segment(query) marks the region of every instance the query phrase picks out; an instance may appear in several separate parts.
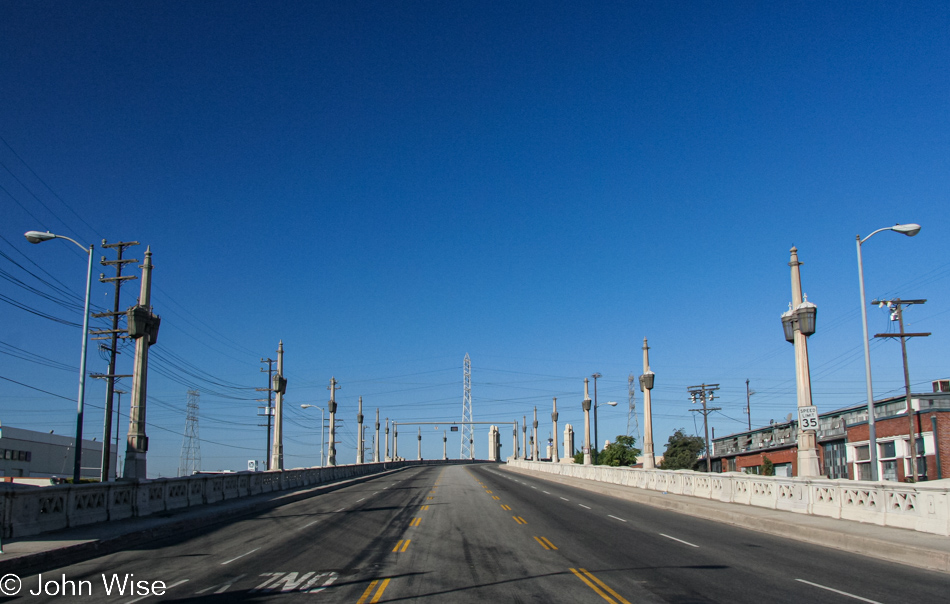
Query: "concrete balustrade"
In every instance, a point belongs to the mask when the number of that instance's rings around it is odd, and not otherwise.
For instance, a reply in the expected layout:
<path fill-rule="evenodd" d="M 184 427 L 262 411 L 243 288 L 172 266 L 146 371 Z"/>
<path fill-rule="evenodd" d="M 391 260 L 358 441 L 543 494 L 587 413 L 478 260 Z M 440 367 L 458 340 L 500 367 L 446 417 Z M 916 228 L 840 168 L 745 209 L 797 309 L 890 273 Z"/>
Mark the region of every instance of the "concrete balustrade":
<path fill-rule="evenodd" d="M 24 488 L 17 488 L 8 484 L 0 485 L 0 519 L 3 539 L 35 535 L 78 526 L 145 516 L 266 493 L 307 487 L 412 466 L 473 463 L 469 460 L 413 460 L 263 472 L 242 472 L 230 474 L 201 474 L 188 477 L 168 478 L 130 482 L 120 481 L 116 482 Z"/>
<path fill-rule="evenodd" d="M 673 471 L 524 461 L 508 459 L 507 464 L 514 468 L 633 487 L 642 489 L 786 511 L 855 521 L 950 536 L 950 479 L 912 484 L 816 478 L 771 477 L 739 473 L 709 474 L 684 470 Z"/>

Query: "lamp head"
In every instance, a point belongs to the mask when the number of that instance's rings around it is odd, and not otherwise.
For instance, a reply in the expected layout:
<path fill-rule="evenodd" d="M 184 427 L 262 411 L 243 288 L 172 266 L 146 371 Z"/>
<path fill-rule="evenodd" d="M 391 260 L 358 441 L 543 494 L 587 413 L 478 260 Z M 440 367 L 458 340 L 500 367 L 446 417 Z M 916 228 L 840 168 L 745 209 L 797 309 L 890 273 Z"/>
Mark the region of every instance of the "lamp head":
<path fill-rule="evenodd" d="M 908 236 L 914 236 L 920 232 L 921 226 L 917 224 L 912 223 L 908 224 L 898 224 L 891 228 L 891 230 L 904 234 Z"/>
<path fill-rule="evenodd" d="M 617 406 L 618 403 L 615 401 L 610 401 L 606 403 L 609 406 Z"/>
<path fill-rule="evenodd" d="M 57 237 L 53 234 L 48 232 L 32 231 L 27 231 L 24 235 L 27 240 L 31 243 L 37 244 Z"/>

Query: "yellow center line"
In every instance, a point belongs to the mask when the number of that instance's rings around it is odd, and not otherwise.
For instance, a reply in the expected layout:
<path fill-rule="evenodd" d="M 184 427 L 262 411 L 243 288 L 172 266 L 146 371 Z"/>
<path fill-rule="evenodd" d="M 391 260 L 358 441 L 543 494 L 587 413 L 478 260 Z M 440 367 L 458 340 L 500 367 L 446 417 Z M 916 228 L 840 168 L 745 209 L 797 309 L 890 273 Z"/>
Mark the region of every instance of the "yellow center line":
<path fill-rule="evenodd" d="M 501 505 L 502 509 L 503 509 L 507 511 L 511 511 L 511 507 L 507 505 L 503 504 Z"/>
<path fill-rule="evenodd" d="M 378 580 L 373 580 L 365 590 L 357 602 L 357 604 L 364 604 L 378 583 Z"/>
<path fill-rule="evenodd" d="M 407 549 L 411 541 L 410 539 L 406 539 L 404 544 L 400 551 L 402 553 L 406 552 Z"/>
<path fill-rule="evenodd" d="M 558 549 L 550 540 L 543 536 L 539 538 L 550 547 L 550 549 L 554 550 L 558 550 Z"/>
<path fill-rule="evenodd" d="M 370 604 L 374 604 L 378 603 L 389 583 L 391 579 L 386 577 L 382 582 L 379 588 L 370 603 Z"/>
<path fill-rule="evenodd" d="M 420 509 L 422 510 L 420 511 L 425 511 L 429 509 L 429 505 L 423 505 Z"/>
<path fill-rule="evenodd" d="M 542 539 L 537 536 L 534 536 L 534 538 L 545 550 L 549 550 L 550 548 Z"/>
<path fill-rule="evenodd" d="M 615 597 L 622 604 L 630 604 L 630 602 L 625 599 L 621 596 L 599 579 L 595 576 L 585 569 L 580 569 L 584 573 L 605 590 Z"/>
<path fill-rule="evenodd" d="M 493 500 L 500 500 L 500 497 L 498 496 L 494 496 L 494 495 L 492 496 Z"/>
<path fill-rule="evenodd" d="M 570 570 L 579 578 L 593 590 L 605 600 L 611 604 L 617 604 L 617 602 L 608 596 L 593 583 L 575 569 L 571 568 Z"/>

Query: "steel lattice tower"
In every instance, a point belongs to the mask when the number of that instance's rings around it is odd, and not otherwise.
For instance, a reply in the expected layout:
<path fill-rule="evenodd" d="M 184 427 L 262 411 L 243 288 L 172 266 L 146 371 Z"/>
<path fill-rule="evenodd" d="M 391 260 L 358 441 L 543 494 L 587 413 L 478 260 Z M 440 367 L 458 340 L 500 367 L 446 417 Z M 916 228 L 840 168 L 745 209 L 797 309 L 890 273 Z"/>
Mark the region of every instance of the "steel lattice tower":
<path fill-rule="evenodd" d="M 471 363 L 469 355 L 466 353 L 463 365 L 463 402 L 462 423 L 461 438 L 460 459 L 474 459 L 474 432 L 472 424 L 473 420 L 471 390 Z"/>
<path fill-rule="evenodd" d="M 201 470 L 201 457 L 198 425 L 199 391 L 189 389 L 187 402 L 185 434 L 182 447 L 180 459 L 179 476 L 189 476 Z"/>
<path fill-rule="evenodd" d="M 632 420 L 635 432 L 634 436 L 637 438 L 637 444 L 642 447 L 643 443 L 640 431 L 636 409 L 635 396 L 635 388 L 634 384 L 637 382 L 637 378 L 631 373 L 628 377 L 628 413 L 626 435 L 631 436 L 631 420 Z"/>

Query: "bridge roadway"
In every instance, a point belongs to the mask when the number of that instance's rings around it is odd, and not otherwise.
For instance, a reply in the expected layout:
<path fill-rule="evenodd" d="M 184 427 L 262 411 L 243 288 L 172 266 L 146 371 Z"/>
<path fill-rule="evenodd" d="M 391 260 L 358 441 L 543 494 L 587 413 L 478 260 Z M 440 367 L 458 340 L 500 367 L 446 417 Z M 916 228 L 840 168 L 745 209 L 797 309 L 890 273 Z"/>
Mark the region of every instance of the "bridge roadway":
<path fill-rule="evenodd" d="M 134 602 L 321 602 L 366 604 L 377 602 L 609 602 L 617 604 L 649 602 L 701 603 L 784 602 L 945 602 L 950 589 L 950 576 L 796 542 L 625 501 L 511 472 L 495 464 L 410 468 L 219 525 L 41 574 L 47 593 L 63 586 L 61 580 L 90 582 L 80 601 Z M 164 595 L 106 594 L 102 576 L 128 575 L 135 581 L 162 581 L 168 587 Z M 38 576 L 24 577 L 20 596 L 0 601 L 62 602 L 63 595 L 27 595 L 38 590 Z"/>

